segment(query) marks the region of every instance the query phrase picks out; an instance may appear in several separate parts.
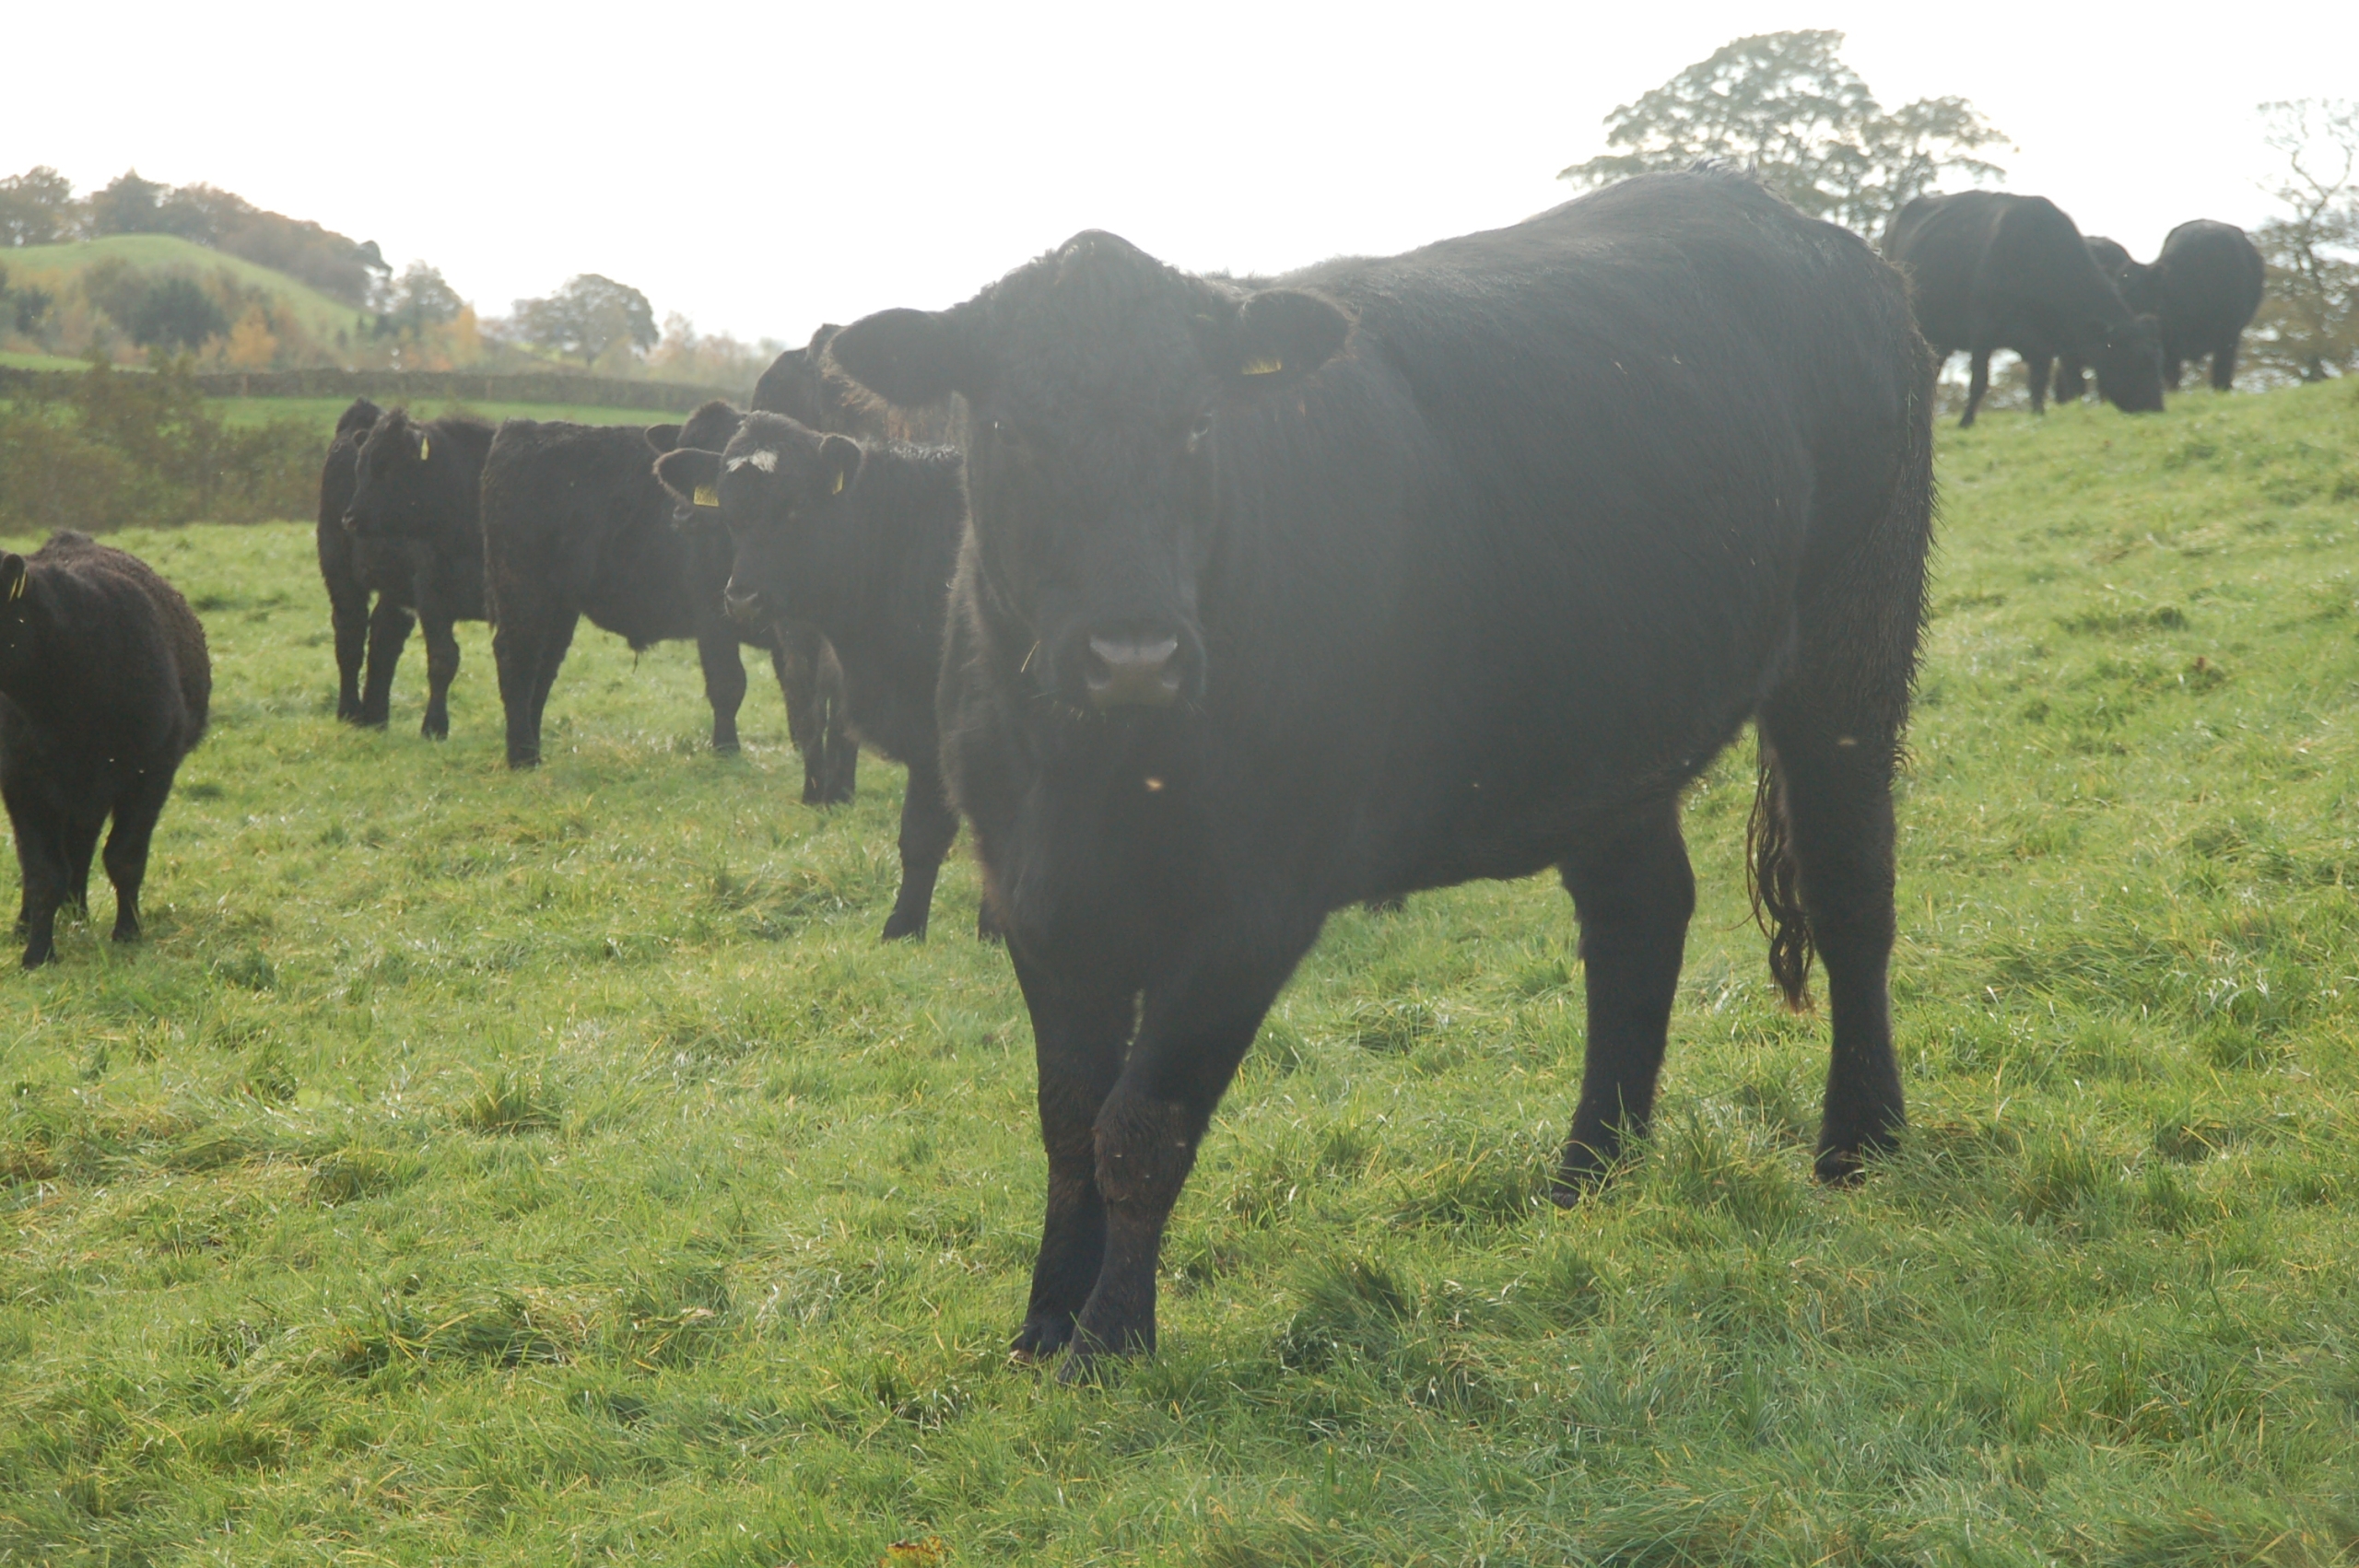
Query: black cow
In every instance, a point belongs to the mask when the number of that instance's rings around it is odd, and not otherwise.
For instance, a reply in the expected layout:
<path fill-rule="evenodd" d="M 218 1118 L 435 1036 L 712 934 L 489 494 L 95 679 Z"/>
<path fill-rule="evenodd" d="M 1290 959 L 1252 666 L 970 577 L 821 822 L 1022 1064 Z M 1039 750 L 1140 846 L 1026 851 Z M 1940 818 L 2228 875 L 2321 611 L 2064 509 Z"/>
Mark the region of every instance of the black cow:
<path fill-rule="evenodd" d="M 2215 220 L 2197 219 L 2177 226 L 2166 237 L 2153 269 L 2161 327 L 2163 374 L 2168 387 L 2178 388 L 2185 363 L 2211 357 L 2210 382 L 2216 391 L 2231 391 L 2242 332 L 2258 310 L 2263 295 L 2265 268 L 2259 252 L 2241 228 Z"/>
<path fill-rule="evenodd" d="M 782 621 L 771 628 L 771 640 L 757 644 L 769 649 L 787 710 L 790 738 L 804 761 L 803 802 L 807 805 L 839 804 L 851 801 L 856 791 L 859 738 L 852 729 L 839 661 L 823 636 L 806 623 Z M 646 442 L 658 457 L 681 445 L 712 451 L 727 444 L 745 415 L 723 400 L 713 400 L 697 409 L 684 425 L 664 424 L 646 428 Z M 708 542 L 691 541 L 691 555 L 700 574 L 697 592 L 719 594 L 726 583 L 726 552 L 715 552 Z M 673 509 L 673 525 L 686 528 L 694 522 L 696 509 L 691 501 L 680 500 Z"/>
<path fill-rule="evenodd" d="M 2084 246 L 2101 272 L 2113 283 L 2132 313 L 2141 318 L 2155 317 L 2156 308 L 2152 279 L 2153 265 L 2136 262 L 2125 247 L 2107 237 L 2093 236 L 2084 238 Z M 2078 401 L 2088 390 L 2084 365 L 2070 348 L 2058 352 L 2053 393 L 2059 402 Z"/>
<path fill-rule="evenodd" d="M 624 638 L 636 652 L 666 640 L 696 639 L 712 717 L 712 745 L 722 753 L 738 749 L 736 716 L 748 686 L 738 648 L 746 643 L 769 652 L 792 716 L 793 681 L 772 627 L 740 628 L 727 617 L 721 600 L 730 566 L 726 538 L 673 526 L 674 500 L 652 475 L 650 436 L 643 428 L 510 419 L 499 429 L 482 475 L 484 548 L 510 766 L 537 766 L 545 704 L 581 617 Z"/>
<path fill-rule="evenodd" d="M 781 352 L 758 380 L 750 403 L 751 410 L 782 415 L 816 431 L 843 435 L 869 443 L 889 440 L 921 446 L 948 446 L 964 450 L 968 434 L 965 401 L 954 396 L 910 409 L 887 404 L 846 376 L 830 359 L 826 349 L 841 326 L 828 322 L 816 329 L 806 347 Z"/>
<path fill-rule="evenodd" d="M 1908 274 L 1918 324 L 1939 357 L 1963 348 L 1971 355 L 1971 379 L 1962 426 L 1971 426 L 1987 390 L 1989 355 L 2000 346 L 2015 350 L 2030 370 L 2034 412 L 2044 412 L 2050 363 L 2064 352 L 2096 369 L 2101 395 L 2125 412 L 2158 411 L 2163 407 L 2159 351 L 2153 330 L 2138 320 L 2094 260 L 2069 216 L 2046 199 L 1973 190 L 1954 195 L 1916 197 L 1895 215 L 1884 242 L 1884 253 Z"/>
<path fill-rule="evenodd" d="M 182 596 L 141 560 L 76 532 L 61 531 L 31 556 L 0 555 L 0 787 L 13 827 L 23 885 L 18 927 L 28 940 L 21 964 L 30 969 L 54 957 L 53 924 L 61 904 L 87 907 L 89 861 L 111 815 L 102 862 L 118 898 L 113 940 L 128 942 L 140 935 L 138 902 L 153 832 L 181 761 L 205 731 L 211 668 L 203 628 Z"/>
<path fill-rule="evenodd" d="M 1765 737 L 1755 859 L 1777 981 L 1799 1002 L 1814 943 L 1832 989 L 1834 1045 L 1816 1169 L 1848 1180 L 1904 1123 L 1885 977 L 1895 925 L 1891 777 L 1909 700 L 1931 525 L 1930 357 L 1911 322 L 1903 279 L 1847 231 L 1804 218 L 1742 176 L 1706 170 L 1633 179 L 1520 224 L 1388 259 L 1333 260 L 1250 291 L 1169 269 L 1109 234 L 1086 233 L 946 311 L 888 310 L 845 328 L 829 349 L 848 372 L 895 402 L 969 399 L 971 525 L 958 568 L 942 691 L 945 771 L 968 821 L 1035 1027 L 1049 1203 L 1019 1353 L 1152 1348 L 1159 1238 L 1213 1110 L 1273 1000 L 1332 909 L 1373 896 L 1556 868 L 1575 902 L 1588 971 L 1588 1066 L 1555 1194 L 1574 1202 L 1649 1120 L 1693 901 L 1678 798 L 1750 718 Z"/>
<path fill-rule="evenodd" d="M 939 868 L 957 831 L 957 814 L 944 788 L 935 707 L 948 591 L 967 517 L 960 455 L 955 449 L 882 443 L 869 449 L 843 435 L 819 433 L 784 416 L 755 412 L 720 451 L 681 447 L 658 461 L 655 472 L 669 490 L 710 519 L 716 505 L 735 553 L 726 597 L 731 614 L 757 626 L 783 617 L 815 626 L 841 661 L 851 720 L 862 739 L 909 767 L 898 843 L 903 878 L 883 937 L 922 937 Z M 986 903 L 978 934 L 994 935 Z"/>
<path fill-rule="evenodd" d="M 406 603 L 415 608 L 427 645 L 428 694 L 420 733 L 434 740 L 448 737 L 448 692 L 461 664 L 455 623 L 487 618 L 478 486 L 494 432 L 485 421 L 455 414 L 420 423 L 398 407 L 379 415 L 358 456 L 356 486 L 343 519 L 361 552 L 381 561 L 389 579 L 405 567 L 410 576 Z M 383 678 L 388 691 L 400 642 L 391 641 Z M 384 722 L 384 708 L 380 706 L 375 722 Z"/>
<path fill-rule="evenodd" d="M 315 543 L 320 569 L 329 598 L 338 677 L 337 718 L 349 722 L 380 728 L 387 722 L 390 689 L 396 663 L 414 623 L 408 605 L 415 577 L 410 548 L 400 544 L 364 545 L 342 522 L 355 486 L 358 451 L 382 409 L 366 397 L 357 398 L 338 419 L 322 470 Z"/>

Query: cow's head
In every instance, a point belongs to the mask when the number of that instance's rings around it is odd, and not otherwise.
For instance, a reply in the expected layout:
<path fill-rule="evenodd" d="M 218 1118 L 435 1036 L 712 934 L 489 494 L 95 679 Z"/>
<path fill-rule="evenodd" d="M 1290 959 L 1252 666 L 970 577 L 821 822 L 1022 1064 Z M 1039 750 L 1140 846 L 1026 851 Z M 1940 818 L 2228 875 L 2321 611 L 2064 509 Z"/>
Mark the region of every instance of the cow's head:
<path fill-rule="evenodd" d="M 2161 345 L 2154 316 L 2143 316 L 2111 324 L 2095 322 L 2088 322 L 2086 357 L 2095 369 L 2099 395 L 2125 413 L 2160 412 L 2164 407 Z"/>
<path fill-rule="evenodd" d="M 651 451 L 659 457 L 678 448 L 717 452 L 726 446 L 744 420 L 744 413 L 723 400 L 715 399 L 699 406 L 684 423 L 649 426 L 643 434 Z M 700 500 L 694 496 L 676 496 L 673 521 L 675 527 L 687 527 L 702 521 L 718 521 L 718 496 Z"/>
<path fill-rule="evenodd" d="M 363 538 L 417 537 L 432 532 L 439 520 L 437 474 L 455 460 L 455 454 L 437 451 L 429 426 L 413 421 L 405 409 L 397 408 L 380 414 L 361 445 L 357 461 L 354 490 L 341 520 L 346 529 Z"/>
<path fill-rule="evenodd" d="M 656 460 L 655 475 L 676 500 L 693 509 L 700 519 L 717 515 L 727 527 L 735 553 L 723 603 L 731 617 L 746 626 L 767 626 L 783 618 L 811 619 L 813 585 L 837 579 L 856 544 L 850 532 L 855 525 L 849 498 L 863 461 L 863 448 L 848 437 L 819 433 L 784 416 L 757 412 L 745 416 L 720 451 L 682 444 Z"/>
<path fill-rule="evenodd" d="M 1219 425 L 1246 400 L 1272 395 L 1310 375 L 1344 346 L 1351 322 L 1333 302 L 1294 289 L 1250 290 L 1180 273 L 1109 233 L 1086 232 L 948 311 L 887 310 L 845 327 L 827 346 L 833 360 L 853 379 L 898 406 L 927 405 L 957 392 L 969 400 L 974 431 L 967 465 L 976 541 L 988 586 L 1032 642 L 1025 665 L 1028 678 L 1070 708 L 1110 709 L 1194 700 L 1207 679 L 1197 599 L 1217 525 Z"/>

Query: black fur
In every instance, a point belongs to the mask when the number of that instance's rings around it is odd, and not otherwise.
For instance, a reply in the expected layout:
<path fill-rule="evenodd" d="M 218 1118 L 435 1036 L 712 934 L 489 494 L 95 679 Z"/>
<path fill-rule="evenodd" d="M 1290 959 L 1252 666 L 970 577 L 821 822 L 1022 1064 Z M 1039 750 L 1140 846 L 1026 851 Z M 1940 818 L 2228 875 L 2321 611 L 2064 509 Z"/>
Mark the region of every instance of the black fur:
<path fill-rule="evenodd" d="M 348 722 L 381 728 L 388 721 L 390 687 L 401 652 L 414 624 L 411 603 L 415 591 L 414 550 L 405 543 L 364 544 L 343 525 L 356 481 L 358 451 L 381 411 L 370 399 L 358 397 L 338 420 L 323 466 L 315 542 L 321 573 L 329 597 L 338 679 L 337 718 Z"/>
<path fill-rule="evenodd" d="M 428 696 L 420 725 L 423 736 L 442 740 L 449 732 L 448 692 L 461 664 L 455 623 L 487 618 L 479 499 L 480 479 L 494 431 L 485 421 L 457 415 L 417 423 L 398 407 L 378 416 L 358 455 L 356 485 L 343 519 L 363 557 L 376 560 L 386 574 L 407 570 L 409 590 L 403 602 L 415 609 L 428 646 Z M 400 641 L 388 626 L 382 686 L 373 709 L 363 694 L 362 722 L 382 723 Z"/>
<path fill-rule="evenodd" d="M 2242 332 L 2257 311 L 2264 292 L 2265 266 L 2258 250 L 2241 228 L 2223 222 L 2199 219 L 2178 225 L 2167 235 L 2153 268 L 2161 327 L 2164 380 L 2173 389 L 2178 388 L 2186 363 L 2211 358 L 2210 381 L 2214 390 L 2231 391 Z"/>
<path fill-rule="evenodd" d="M 2093 236 L 2084 238 L 2084 246 L 2101 272 L 2114 284 L 2133 316 L 2154 319 L 2158 309 L 2154 294 L 2152 264 L 2138 263 L 2122 245 L 2107 237 Z M 2058 352 L 2053 392 L 2058 402 L 2077 401 L 2086 393 L 2088 386 L 2084 365 L 2070 347 Z"/>
<path fill-rule="evenodd" d="M 783 691 L 791 679 L 772 628 L 742 629 L 727 619 L 720 599 L 730 564 L 727 542 L 706 530 L 674 527 L 675 500 L 653 477 L 648 439 L 641 428 L 510 419 L 499 428 L 481 481 L 485 559 L 501 697 L 507 720 L 507 760 L 512 768 L 538 765 L 545 704 L 581 617 L 624 638 L 637 651 L 666 640 L 696 639 L 712 714 L 712 744 L 720 752 L 737 750 L 736 717 L 747 686 L 738 648 L 746 643 L 769 652 Z"/>
<path fill-rule="evenodd" d="M 88 871 L 100 832 L 112 816 L 102 861 L 118 897 L 113 940 L 127 942 L 140 935 L 138 900 L 153 831 L 181 761 L 205 731 L 211 670 L 203 628 L 182 595 L 137 557 L 64 531 L 29 556 L 0 554 L 0 786 L 14 830 L 23 887 L 18 925 L 27 942 L 21 963 L 29 969 L 53 958 L 55 911 L 65 902 L 87 907 Z"/>
<path fill-rule="evenodd" d="M 1085 234 L 945 312 L 888 311 L 845 328 L 829 347 L 843 369 L 888 398 L 962 392 L 972 404 L 971 525 L 960 559 L 940 698 L 952 795 L 968 815 L 1035 1027 L 1049 1203 L 1021 1352 L 1151 1348 L 1159 1238 L 1213 1110 L 1273 1000 L 1332 908 L 1404 891 L 1555 868 L 1575 900 L 1588 974 L 1588 1066 L 1559 1178 L 1568 1202 L 1608 1168 L 1650 1112 L 1694 893 L 1679 825 L 1679 793 L 1751 718 L 1765 734 L 1778 875 L 1827 972 L 1835 1035 L 1817 1169 L 1844 1179 L 1903 1124 L 1885 976 L 1895 926 L 1891 784 L 1914 668 L 1931 524 L 1930 361 L 1896 274 L 1843 229 L 1804 219 L 1743 177 L 1704 171 L 1629 181 L 1518 225 L 1390 259 L 1331 261 L 1252 293 L 1167 268 L 1112 235 Z"/>
<path fill-rule="evenodd" d="M 679 451 L 659 461 L 658 476 L 678 496 L 713 486 L 734 553 L 725 598 L 733 616 L 757 626 L 782 618 L 814 626 L 835 650 L 844 673 L 850 716 L 860 738 L 910 770 L 899 829 L 901 886 L 883 933 L 886 939 L 923 936 L 940 865 L 957 834 L 957 816 L 943 788 L 935 706 L 948 588 L 967 516 L 959 455 L 955 450 L 882 443 L 868 447 L 776 415 L 750 415 L 722 452 Z M 978 929 L 991 932 L 988 904 Z"/>
<path fill-rule="evenodd" d="M 1884 240 L 1884 252 L 1907 274 L 1918 323 L 1938 358 L 1963 348 L 1971 355 L 1970 386 L 1961 426 L 1971 426 L 1987 390 L 1989 355 L 1999 347 L 2012 348 L 2026 361 L 2035 412 L 2044 412 L 2051 365 L 2060 353 L 2096 368 L 2100 394 L 2125 412 L 2158 411 L 2164 406 L 2159 347 L 2151 326 L 2135 316 L 2092 255 L 2069 216 L 2045 198 L 1976 191 L 1913 199 L 1896 214 Z"/>
<path fill-rule="evenodd" d="M 773 663 L 787 710 L 790 738 L 804 761 L 803 802 L 808 806 L 848 802 L 855 794 L 859 744 L 848 713 L 840 665 L 825 638 L 804 622 L 780 622 L 772 627 Z M 658 457 L 679 447 L 718 451 L 734 433 L 745 414 L 724 401 L 713 400 L 697 409 L 684 425 L 650 427 L 644 435 Z M 672 515 L 675 528 L 696 524 L 698 509 L 691 497 L 678 497 Z M 709 572 L 714 557 L 700 549 L 697 557 Z"/>

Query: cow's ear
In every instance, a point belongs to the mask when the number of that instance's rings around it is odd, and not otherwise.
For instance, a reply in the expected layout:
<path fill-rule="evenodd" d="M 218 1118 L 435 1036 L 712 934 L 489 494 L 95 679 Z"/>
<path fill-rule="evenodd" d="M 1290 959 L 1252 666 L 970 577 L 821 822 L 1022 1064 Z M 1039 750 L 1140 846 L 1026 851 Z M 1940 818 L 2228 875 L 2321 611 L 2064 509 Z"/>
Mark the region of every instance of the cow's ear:
<path fill-rule="evenodd" d="M 1343 347 L 1351 328 L 1351 319 L 1337 304 L 1315 295 L 1296 290 L 1272 289 L 1250 295 L 1217 330 L 1207 334 L 1205 351 L 1216 372 L 1247 387 L 1288 383 L 1317 369 Z"/>
<path fill-rule="evenodd" d="M 658 453 L 669 452 L 678 445 L 683 427 L 679 423 L 653 425 L 646 427 L 644 435 L 650 449 Z"/>
<path fill-rule="evenodd" d="M 813 475 L 812 491 L 815 500 L 840 495 L 857 479 L 864 456 L 863 450 L 857 441 L 840 435 L 829 434 L 822 438 Z"/>
<path fill-rule="evenodd" d="M 5 610 L 22 598 L 27 581 L 27 564 L 21 556 L 13 553 L 0 554 L 0 610 Z"/>
<path fill-rule="evenodd" d="M 722 472 L 722 454 L 693 448 L 676 448 L 661 455 L 655 462 L 653 471 L 658 481 L 678 501 L 698 509 L 719 509 L 718 485 Z"/>
<path fill-rule="evenodd" d="M 827 354 L 851 380 L 896 405 L 914 408 L 937 403 L 956 391 L 974 396 L 980 389 L 980 362 L 968 340 L 968 327 L 956 311 L 930 312 L 896 308 L 870 315 L 839 330 L 827 344 Z"/>

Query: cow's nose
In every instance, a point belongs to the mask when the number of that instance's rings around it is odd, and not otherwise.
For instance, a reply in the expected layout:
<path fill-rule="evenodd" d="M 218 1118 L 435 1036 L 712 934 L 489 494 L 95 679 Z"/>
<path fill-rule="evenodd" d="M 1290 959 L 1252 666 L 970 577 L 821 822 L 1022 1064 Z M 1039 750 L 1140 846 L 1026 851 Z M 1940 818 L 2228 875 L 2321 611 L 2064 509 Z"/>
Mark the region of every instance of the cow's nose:
<path fill-rule="evenodd" d="M 732 620 L 745 626 L 759 626 L 765 619 L 760 592 L 741 592 L 733 580 L 724 591 L 723 604 L 725 612 Z"/>
<path fill-rule="evenodd" d="M 341 526 L 348 532 L 357 532 L 358 529 L 358 520 L 355 511 L 347 508 L 342 514 L 340 519 Z"/>
<path fill-rule="evenodd" d="M 1182 678 L 1177 662 L 1178 638 L 1167 637 L 1151 641 L 1136 638 L 1113 638 L 1092 636 L 1087 641 L 1093 659 L 1085 677 L 1092 704 L 1100 709 L 1124 705 L 1162 706 L 1170 704 L 1178 696 Z"/>

